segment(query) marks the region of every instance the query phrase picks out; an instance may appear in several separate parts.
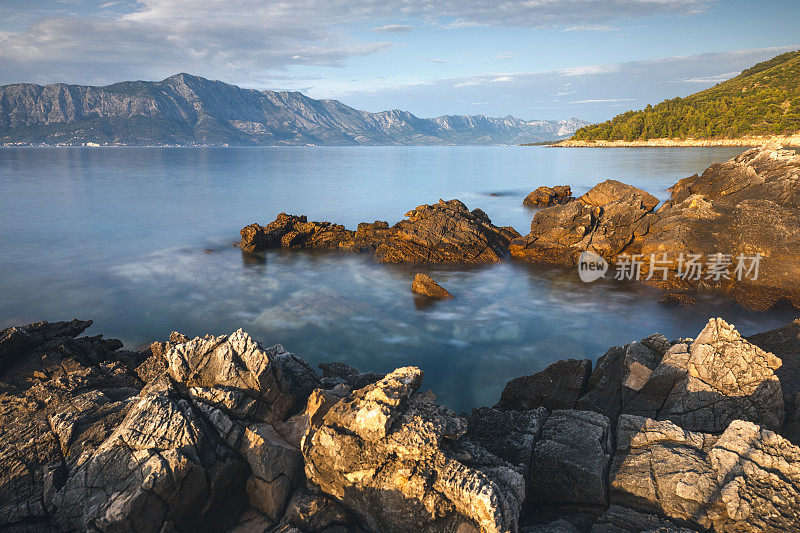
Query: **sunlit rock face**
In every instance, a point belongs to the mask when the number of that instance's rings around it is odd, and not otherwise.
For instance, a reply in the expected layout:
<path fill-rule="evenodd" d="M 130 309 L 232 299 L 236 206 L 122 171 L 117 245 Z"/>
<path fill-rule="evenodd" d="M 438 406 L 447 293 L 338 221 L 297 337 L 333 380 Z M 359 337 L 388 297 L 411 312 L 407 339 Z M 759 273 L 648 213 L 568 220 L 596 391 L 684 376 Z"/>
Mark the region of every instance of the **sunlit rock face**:
<path fill-rule="evenodd" d="M 795 395 L 799 339 L 796 324 L 745 339 L 722 319 L 712 319 L 696 338 L 670 341 L 656 334 L 608 351 L 592 370 L 589 361 L 574 360 L 552 365 L 543 372 L 513 381 L 498 404 L 461 417 L 421 390 L 423 372 L 418 367 L 401 367 L 387 374 L 363 373 L 345 363 L 324 363 L 322 376 L 280 345 L 265 347 L 240 329 L 229 335 L 188 338 L 177 333 L 141 352 L 121 351 L 119 341 L 80 336 L 91 322 L 40 323 L 0 331 L 0 428 L 0 526 L 11 531 L 219 531 L 378 532 L 687 531 L 799 531 L 800 525 L 800 449 L 789 440 L 795 433 L 794 405 L 783 401 L 783 386 Z"/>
<path fill-rule="evenodd" d="M 800 240 L 800 156 L 790 150 L 763 147 L 751 149 L 726 162 L 713 164 L 701 174 L 682 179 L 670 188 L 671 196 L 657 211 L 658 199 L 640 189 L 612 180 L 601 183 L 575 201 L 542 209 L 535 214 L 529 235 L 513 240 L 509 248 L 512 256 L 530 262 L 575 265 L 581 252 L 590 250 L 613 262 L 621 255 L 641 254 L 643 278 L 649 274 L 651 258 L 657 258 L 654 263 L 670 272 L 666 277 L 654 268 L 651 281 L 676 299 L 700 291 L 722 292 L 731 295 L 744 305 L 756 309 L 767 309 L 784 299 L 800 306 L 798 244 Z M 696 254 L 705 261 L 717 253 L 730 256 L 732 265 L 724 278 L 680 276 L 682 259 Z M 760 255 L 758 274 L 740 275 L 735 273 L 739 255 L 749 258 Z"/>
<path fill-rule="evenodd" d="M 499 261 L 507 254 L 509 242 L 520 235 L 512 227 L 496 227 L 481 209 L 471 211 L 459 200 L 454 199 L 429 205 L 421 205 L 407 213 L 406 218 L 391 227 L 386 222 L 360 223 L 356 231 L 346 230 L 343 226 L 326 222 L 308 222 L 306 217 L 282 213 L 272 222 L 265 226 L 251 224 L 242 229 L 239 245 L 245 252 L 254 252 L 274 248 L 313 248 L 336 249 L 349 252 L 374 252 L 376 260 L 383 263 L 401 263 L 424 264 L 447 263 L 459 264 L 472 263 L 491 263 Z"/>
<path fill-rule="evenodd" d="M 466 422 L 446 408 L 435 404 L 432 395 L 416 393 L 423 377 L 420 369 L 409 367 L 396 370 L 374 384 L 355 392 L 330 409 L 319 426 L 306 435 L 303 447 L 308 481 L 342 501 L 364 519 L 368 529 L 375 531 L 516 531 L 520 507 L 525 493 L 523 477 L 508 464 L 468 441 L 460 442 L 466 428 Z"/>
<path fill-rule="evenodd" d="M 657 513 L 698 528 L 713 528 L 717 531 L 787 531 L 796 529 L 800 523 L 800 462 L 800 449 L 778 435 L 749 422 L 734 421 L 718 436 L 684 430 L 673 423 L 623 415 L 620 419 L 617 435 L 617 448 L 610 475 L 611 503 Z"/>

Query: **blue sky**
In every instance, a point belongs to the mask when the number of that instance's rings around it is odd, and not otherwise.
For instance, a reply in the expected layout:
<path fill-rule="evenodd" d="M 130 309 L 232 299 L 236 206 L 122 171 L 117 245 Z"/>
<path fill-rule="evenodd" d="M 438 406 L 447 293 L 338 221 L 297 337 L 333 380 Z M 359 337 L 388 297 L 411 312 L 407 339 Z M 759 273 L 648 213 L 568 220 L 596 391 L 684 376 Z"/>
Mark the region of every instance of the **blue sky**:
<path fill-rule="evenodd" d="M 487 0 L 301 0 L 273 2 L 254 0 L 59 0 L 0 0 L 0 84 L 17 82 L 103 84 L 130 79 L 161 79 L 180 71 L 258 89 L 299 90 L 315 98 L 336 98 L 351 106 L 370 111 L 400 108 L 424 117 L 446 114 L 514 115 L 526 119 L 561 119 L 575 116 L 594 121 L 604 120 L 622 111 L 701 90 L 781 52 L 800 48 L 800 0 L 533 0 L 500 2 Z"/>

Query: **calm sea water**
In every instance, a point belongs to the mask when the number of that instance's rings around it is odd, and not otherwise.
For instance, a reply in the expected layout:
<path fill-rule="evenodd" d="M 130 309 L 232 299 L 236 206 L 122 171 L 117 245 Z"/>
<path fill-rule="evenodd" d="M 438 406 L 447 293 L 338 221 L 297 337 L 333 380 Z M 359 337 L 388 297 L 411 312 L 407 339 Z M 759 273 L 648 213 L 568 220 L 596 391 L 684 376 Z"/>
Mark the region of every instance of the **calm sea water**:
<path fill-rule="evenodd" d="M 525 195 L 538 185 L 570 184 L 578 195 L 605 178 L 615 178 L 645 189 L 662 199 L 673 182 L 740 153 L 742 149 L 551 149 L 535 147 L 373 147 L 299 148 L 244 148 L 0 149 L 0 328 L 42 320 L 93 319 L 96 325 L 87 332 L 119 338 L 132 348 L 166 337 L 173 329 L 192 335 L 227 333 L 241 327 L 266 344 L 280 343 L 313 364 L 340 359 L 365 370 L 384 371 L 414 363 L 425 370 L 425 383 L 445 403 L 458 410 L 495 403 L 507 379 L 536 372 L 557 359 L 568 357 L 598 358 L 609 347 L 659 332 L 669 337 L 694 336 L 711 316 L 723 316 L 746 334 L 779 326 L 795 318 L 792 312 L 750 313 L 719 299 L 707 299 L 692 309 L 661 305 L 652 289 L 605 282 L 582 284 L 574 271 L 535 267 L 509 262 L 481 268 L 434 267 L 426 270 L 453 293 L 456 299 L 418 309 L 409 289 L 414 268 L 373 264 L 371 257 L 281 250 L 267 254 L 263 261 L 250 261 L 231 245 L 241 227 L 253 221 L 270 222 L 279 211 L 308 215 L 310 219 L 336 221 L 352 228 L 360 221 L 386 220 L 393 223 L 419 204 L 454 198 L 484 210 L 497 225 L 510 225 L 527 234 L 533 212 L 520 204 Z"/>

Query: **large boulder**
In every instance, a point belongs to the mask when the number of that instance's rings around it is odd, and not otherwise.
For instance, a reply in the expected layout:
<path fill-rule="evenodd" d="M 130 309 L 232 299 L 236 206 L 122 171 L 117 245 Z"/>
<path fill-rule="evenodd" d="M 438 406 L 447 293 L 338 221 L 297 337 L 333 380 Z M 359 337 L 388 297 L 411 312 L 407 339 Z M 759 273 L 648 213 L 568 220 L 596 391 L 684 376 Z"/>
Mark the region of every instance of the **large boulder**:
<path fill-rule="evenodd" d="M 578 508 L 600 514 L 605 509 L 608 499 L 606 483 L 611 452 L 611 423 L 607 417 L 590 411 L 556 410 L 546 420 L 540 438 L 535 444 L 530 469 L 528 498 L 530 504 L 543 507 L 571 509 Z"/>
<path fill-rule="evenodd" d="M 614 180 L 607 180 L 590 190 L 576 201 L 544 209 L 536 213 L 531 224 L 531 231 L 527 236 L 516 239 L 510 244 L 509 250 L 514 257 L 528 261 L 573 265 L 577 263 L 580 253 L 589 250 L 610 261 L 623 253 L 637 253 L 636 239 L 647 232 L 657 217 L 652 212 L 659 201 L 647 192 Z"/>
<path fill-rule="evenodd" d="M 207 336 L 172 346 L 164 356 L 167 362 L 169 374 L 174 380 L 190 387 L 197 387 L 212 405 L 257 420 L 272 422 L 282 419 L 301 408 L 310 392 L 322 384 L 313 370 L 304 362 L 284 350 L 281 345 L 265 348 L 240 329 L 231 335 Z M 211 401 L 210 396 L 219 395 L 219 401 Z"/>
<path fill-rule="evenodd" d="M 469 211 L 463 203 L 456 199 L 447 201 L 441 200 L 437 204 L 419 206 L 405 214 L 407 218 L 394 225 L 384 241 L 377 247 L 375 254 L 378 261 L 385 263 L 490 263 L 498 261 L 506 255 L 510 241 L 520 235 L 512 228 L 494 226 L 489 218 L 480 210 Z"/>
<path fill-rule="evenodd" d="M 495 408 L 503 410 L 528 410 L 544 407 L 550 410 L 557 409 L 574 409 L 578 400 L 586 390 L 588 379 L 592 369 L 591 359 L 568 359 L 553 363 L 543 370 L 532 375 L 516 378 L 507 383 Z"/>
<path fill-rule="evenodd" d="M 436 405 L 431 394 L 417 394 L 423 373 L 413 366 L 396 370 L 374 384 L 354 392 L 331 408 L 326 414 L 320 427 L 311 430 L 302 444 L 308 480 L 322 491 L 336 498 L 357 514 L 367 529 L 378 531 L 515 531 L 524 490 L 524 479 L 510 466 L 480 448 L 470 447 L 460 452 L 458 445 L 466 428 L 466 422 L 446 408 Z"/>
<path fill-rule="evenodd" d="M 619 420 L 616 451 L 610 474 L 611 503 L 661 515 L 694 528 L 712 528 L 716 531 L 791 531 L 800 528 L 800 450 L 778 435 L 749 422 L 735 421 L 719 436 L 687 431 L 668 421 L 659 421 L 623 414 Z"/>
<path fill-rule="evenodd" d="M 500 410 L 493 408 L 480 407 L 473 409 L 468 418 L 468 429 L 466 435 L 473 443 L 477 444 L 516 467 L 526 480 L 529 478 L 533 448 L 540 436 L 549 412 L 543 407 L 534 410 L 518 411 Z"/>
<path fill-rule="evenodd" d="M 669 343 L 662 335 L 655 334 L 640 341 L 633 342 L 623 347 L 613 347 L 599 358 L 585 388 L 589 390 L 577 402 L 578 408 L 596 411 L 614 420 L 623 412 L 630 401 L 647 382 L 662 358 Z"/>
<path fill-rule="evenodd" d="M 781 385 L 774 371 L 782 365 L 780 359 L 745 340 L 733 327 L 720 318 L 711 320 L 690 346 L 681 342 L 671 347 L 639 392 L 638 396 L 627 402 L 622 411 L 653 418 L 670 420 L 687 430 L 714 433 L 723 432 L 733 420 L 746 420 L 755 422 L 768 429 L 780 430 L 784 417 L 784 403 Z"/>
<path fill-rule="evenodd" d="M 241 480 L 246 476 L 247 466 L 225 443 L 227 435 L 219 435 L 214 422 L 232 431 L 234 424 L 221 412 L 209 409 L 200 411 L 170 387 L 139 397 L 122 422 L 94 453 L 82 458 L 66 475 L 67 479 L 47 503 L 51 506 L 55 521 L 64 529 L 133 531 L 162 531 L 165 526 L 181 530 L 202 528 L 217 529 L 229 526 L 248 507 Z"/>
<path fill-rule="evenodd" d="M 553 205 L 557 205 L 567 203 L 574 200 L 572 196 L 571 188 L 567 185 L 557 186 L 552 187 L 544 186 L 539 187 L 525 197 L 523 201 L 523 205 L 534 207 L 549 207 Z"/>
<path fill-rule="evenodd" d="M 429 276 L 423 273 L 417 273 L 412 283 L 412 292 L 425 297 L 435 299 L 448 299 L 453 297 L 451 293 L 437 283 Z"/>

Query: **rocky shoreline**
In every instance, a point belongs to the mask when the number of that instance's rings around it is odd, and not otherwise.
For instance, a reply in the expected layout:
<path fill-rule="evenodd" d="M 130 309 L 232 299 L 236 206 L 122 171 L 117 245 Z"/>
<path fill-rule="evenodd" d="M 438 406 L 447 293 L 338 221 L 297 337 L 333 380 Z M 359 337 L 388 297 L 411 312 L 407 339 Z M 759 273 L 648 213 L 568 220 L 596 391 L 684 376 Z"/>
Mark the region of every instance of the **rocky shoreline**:
<path fill-rule="evenodd" d="M 800 321 L 747 338 L 717 317 L 693 338 L 669 340 L 658 334 L 607 351 L 594 365 L 589 359 L 558 361 L 539 373 L 511 380 L 494 407 L 480 407 L 460 416 L 436 402 L 433 393 L 422 392 L 423 370 L 405 366 L 385 375 L 360 372 L 344 363 L 321 364 L 321 374 L 280 345 L 266 347 L 241 330 L 228 335 L 189 338 L 177 333 L 141 352 L 123 350 L 120 341 L 82 335 L 92 321 L 45 322 L 0 330 L 0 529 L 11 531 L 95 531 L 378 532 L 425 531 L 476 532 L 791 531 L 800 528 Z"/>
<path fill-rule="evenodd" d="M 603 148 L 636 147 L 758 147 L 766 144 L 790 147 L 800 147 L 800 135 L 790 135 L 786 136 L 765 136 L 719 139 L 671 139 L 661 138 L 642 141 L 606 141 L 602 140 L 586 141 L 569 139 L 548 145 L 552 147 L 579 147 L 584 148 L 588 147 Z"/>
<path fill-rule="evenodd" d="M 282 213 L 272 222 L 264 226 L 254 223 L 242 229 L 239 245 L 246 254 L 277 248 L 315 248 L 373 254 L 377 262 L 420 264 L 486 264 L 501 261 L 508 257 L 524 262 L 576 268 L 583 252 L 592 252 L 608 263 L 615 263 L 618 270 L 607 275 L 625 281 L 643 281 L 660 288 L 667 302 L 691 303 L 699 293 L 720 293 L 751 309 L 765 310 L 785 302 L 800 308 L 800 157 L 791 150 L 753 148 L 724 163 L 714 163 L 702 174 L 682 179 L 670 188 L 671 198 L 659 206 L 659 200 L 643 190 L 614 180 L 605 180 L 577 199 L 571 196 L 570 186 L 540 187 L 524 200 L 529 205 L 544 207 L 534 214 L 529 235 L 522 236 L 511 227 L 496 227 L 482 209 L 469 210 L 460 200 L 441 201 L 432 205 L 421 205 L 406 214 L 407 218 L 391 227 L 386 221 L 364 222 L 354 231 L 330 222 L 309 222 L 306 217 Z"/>

